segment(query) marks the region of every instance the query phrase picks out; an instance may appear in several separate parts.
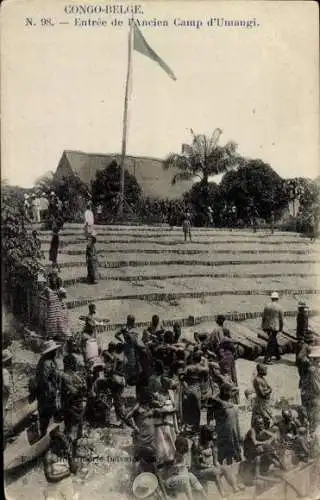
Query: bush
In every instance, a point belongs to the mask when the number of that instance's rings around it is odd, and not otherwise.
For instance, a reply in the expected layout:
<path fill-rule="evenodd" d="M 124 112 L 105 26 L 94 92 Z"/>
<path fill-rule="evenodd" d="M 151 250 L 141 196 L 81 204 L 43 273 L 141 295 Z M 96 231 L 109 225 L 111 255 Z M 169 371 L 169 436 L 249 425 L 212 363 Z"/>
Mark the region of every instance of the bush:
<path fill-rule="evenodd" d="M 29 222 L 24 210 L 24 203 L 22 194 L 18 190 L 6 185 L 2 185 L 1 223 L 2 247 L 2 285 L 4 293 L 4 303 L 16 314 L 24 314 L 26 309 L 26 298 L 28 292 L 36 288 L 38 273 L 41 267 L 40 263 L 41 253 L 40 249 L 41 245 L 37 236 L 33 236 L 27 227 Z"/>

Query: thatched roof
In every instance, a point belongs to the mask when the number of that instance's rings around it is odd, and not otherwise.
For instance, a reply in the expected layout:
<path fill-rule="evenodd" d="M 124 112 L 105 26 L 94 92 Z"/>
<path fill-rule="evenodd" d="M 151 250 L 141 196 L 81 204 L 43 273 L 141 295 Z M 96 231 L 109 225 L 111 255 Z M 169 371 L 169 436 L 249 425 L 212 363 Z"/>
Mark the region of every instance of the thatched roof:
<path fill-rule="evenodd" d="M 126 156 L 125 162 L 125 166 L 128 172 L 135 176 L 145 195 L 154 197 L 175 199 L 179 197 L 185 192 L 191 188 L 193 182 L 182 182 L 173 186 L 171 180 L 174 174 L 174 170 L 163 170 L 163 160 L 149 157 Z M 97 154 L 66 150 L 63 153 L 55 174 L 55 178 L 60 178 L 74 174 L 78 175 L 82 181 L 89 186 L 91 181 L 94 180 L 96 172 L 103 169 L 110 164 L 112 160 L 116 160 L 120 163 L 121 154 Z"/>

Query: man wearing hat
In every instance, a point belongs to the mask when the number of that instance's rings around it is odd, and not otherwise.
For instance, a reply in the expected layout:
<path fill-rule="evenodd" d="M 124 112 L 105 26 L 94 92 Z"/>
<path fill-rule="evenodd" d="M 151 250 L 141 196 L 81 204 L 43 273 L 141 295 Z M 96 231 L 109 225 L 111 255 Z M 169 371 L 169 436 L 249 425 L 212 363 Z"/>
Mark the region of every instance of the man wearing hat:
<path fill-rule="evenodd" d="M 57 412 L 57 399 L 60 381 L 60 377 L 59 370 L 56 363 L 56 353 L 60 346 L 54 340 L 48 340 L 43 343 L 41 356 L 36 369 L 36 391 L 38 403 L 38 409 L 40 425 L 40 430 L 41 436 L 45 436 L 51 418 L 55 416 Z"/>
<path fill-rule="evenodd" d="M 271 301 L 265 306 L 262 317 L 262 329 L 268 336 L 268 341 L 264 361 L 265 364 L 271 364 L 272 356 L 275 356 L 277 360 L 281 359 L 279 347 L 277 339 L 277 334 L 283 330 L 283 311 L 281 307 L 278 302 L 279 300 L 279 295 L 276 291 L 271 294 Z"/>

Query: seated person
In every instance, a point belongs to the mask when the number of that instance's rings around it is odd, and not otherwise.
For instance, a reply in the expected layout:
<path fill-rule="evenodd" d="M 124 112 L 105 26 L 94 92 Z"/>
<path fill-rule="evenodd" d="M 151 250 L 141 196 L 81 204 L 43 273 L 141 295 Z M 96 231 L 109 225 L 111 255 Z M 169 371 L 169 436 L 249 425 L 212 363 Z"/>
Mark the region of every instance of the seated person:
<path fill-rule="evenodd" d="M 280 438 L 282 443 L 286 444 L 290 443 L 297 434 L 297 425 L 293 417 L 292 411 L 289 409 L 283 409 L 282 411 L 281 420 L 278 422 L 277 427 L 279 428 L 280 434 Z"/>
<path fill-rule="evenodd" d="M 238 492 L 240 489 L 234 476 L 229 468 L 219 465 L 217 458 L 217 450 L 213 435 L 213 429 L 208 426 L 203 426 L 200 430 L 200 435 L 198 443 L 194 441 L 191 449 L 192 461 L 192 471 L 201 482 L 214 481 L 221 496 L 225 498 L 226 494 L 221 479 L 223 476 L 234 492 Z"/>
<path fill-rule="evenodd" d="M 188 468 L 186 464 L 187 459 L 187 455 L 189 451 L 189 445 L 188 440 L 184 437 L 178 436 L 175 442 L 176 453 L 175 454 L 175 461 L 168 471 L 168 476 L 164 482 L 167 493 L 171 496 L 178 496 L 181 492 L 185 494 L 188 500 L 201 499 L 206 499 L 207 497 L 203 488 L 198 480 L 193 473 L 189 472 Z"/>
<path fill-rule="evenodd" d="M 275 444 L 276 439 L 276 435 L 265 429 L 264 421 L 262 417 L 259 416 L 254 419 L 253 425 L 246 434 L 243 447 L 245 458 L 252 468 L 253 477 L 258 477 L 261 475 L 266 475 L 269 469 L 272 464 L 284 470 L 283 464 L 278 456 Z"/>
<path fill-rule="evenodd" d="M 70 445 L 66 437 L 57 428 L 50 433 L 50 447 L 43 460 L 44 472 L 47 482 L 47 487 L 45 493 L 46 500 L 59 500 L 57 499 L 73 500 L 74 496 L 74 492 L 71 474 L 76 473 L 77 468 L 72 456 Z"/>

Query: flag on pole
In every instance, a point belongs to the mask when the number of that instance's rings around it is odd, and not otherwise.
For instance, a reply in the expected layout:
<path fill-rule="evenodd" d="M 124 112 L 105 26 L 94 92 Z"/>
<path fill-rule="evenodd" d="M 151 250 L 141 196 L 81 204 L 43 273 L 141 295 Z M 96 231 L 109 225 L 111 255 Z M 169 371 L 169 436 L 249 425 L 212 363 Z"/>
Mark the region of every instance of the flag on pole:
<path fill-rule="evenodd" d="M 176 80 L 176 76 L 166 63 L 162 60 L 148 44 L 142 34 L 137 25 L 134 22 L 133 31 L 133 49 L 148 57 L 159 64 L 162 69 L 174 80 Z"/>

